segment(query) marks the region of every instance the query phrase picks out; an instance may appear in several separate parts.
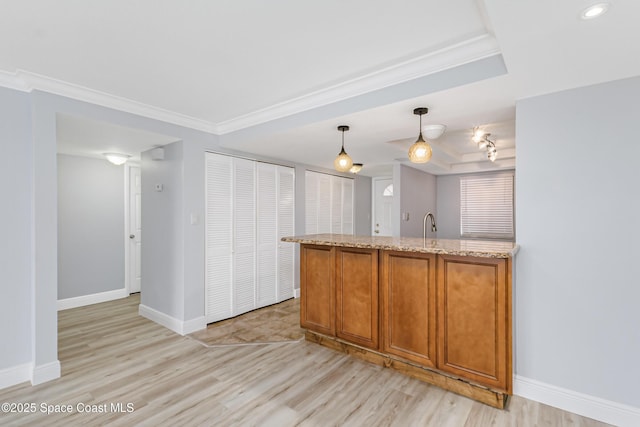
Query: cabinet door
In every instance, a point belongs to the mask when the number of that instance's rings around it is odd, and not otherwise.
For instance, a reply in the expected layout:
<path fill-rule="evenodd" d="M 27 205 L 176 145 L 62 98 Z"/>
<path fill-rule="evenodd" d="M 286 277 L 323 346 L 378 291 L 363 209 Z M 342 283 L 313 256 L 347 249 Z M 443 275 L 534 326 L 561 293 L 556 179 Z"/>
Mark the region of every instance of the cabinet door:
<path fill-rule="evenodd" d="M 382 297 L 382 352 L 393 354 L 428 367 L 435 367 L 436 355 L 436 256 L 432 254 L 382 251 L 381 276 L 380 280 Z"/>
<path fill-rule="evenodd" d="M 481 384 L 511 393 L 511 358 L 510 287 L 511 281 L 509 260 L 503 259 L 439 255 L 438 260 L 438 368 Z"/>
<path fill-rule="evenodd" d="M 300 276 L 301 294 L 300 303 L 301 327 L 328 335 L 335 336 L 335 248 L 327 246 L 301 245 L 300 254 Z"/>
<path fill-rule="evenodd" d="M 374 349 L 378 349 L 378 251 L 374 249 L 340 248 L 336 251 L 336 335 L 341 338 L 366 347 Z"/>

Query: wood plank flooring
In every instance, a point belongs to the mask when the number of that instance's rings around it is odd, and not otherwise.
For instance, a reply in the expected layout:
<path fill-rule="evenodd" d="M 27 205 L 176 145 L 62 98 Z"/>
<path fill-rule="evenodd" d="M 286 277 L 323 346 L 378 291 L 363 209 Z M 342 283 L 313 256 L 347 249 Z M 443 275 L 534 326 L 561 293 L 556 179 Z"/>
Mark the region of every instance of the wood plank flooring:
<path fill-rule="evenodd" d="M 125 299 L 59 312 L 59 359 L 62 365 L 62 378 L 36 386 L 24 383 L 0 391 L 0 402 L 35 403 L 38 410 L 33 414 L 0 413 L 0 425 L 67 426 L 85 425 L 144 426 L 424 426 L 600 426 L 604 424 L 514 396 L 506 410 L 498 410 L 397 373 L 305 341 L 271 344 L 207 347 L 189 337 L 182 337 L 136 314 L 139 297 L 133 296 Z M 39 411 L 42 405 L 71 405 L 71 412 L 48 414 Z M 95 410 L 106 409 L 103 413 L 79 412 L 83 405 L 94 405 Z M 111 404 L 122 404 L 122 412 L 112 411 Z M 134 411 L 126 412 L 128 403 Z"/>

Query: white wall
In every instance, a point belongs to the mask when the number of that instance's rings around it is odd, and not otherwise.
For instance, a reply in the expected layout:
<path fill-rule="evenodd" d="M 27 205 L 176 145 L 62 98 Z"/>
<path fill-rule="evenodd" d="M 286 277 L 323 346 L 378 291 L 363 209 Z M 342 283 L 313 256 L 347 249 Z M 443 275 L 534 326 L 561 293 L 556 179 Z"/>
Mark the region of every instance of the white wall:
<path fill-rule="evenodd" d="M 58 300 L 100 293 L 124 288 L 124 166 L 116 166 L 103 159 L 98 159 L 58 154 Z"/>
<path fill-rule="evenodd" d="M 640 377 L 640 233 L 640 178 L 638 165 L 640 158 L 640 77 L 523 100 L 517 103 L 516 134 L 518 148 L 516 168 L 516 195 L 517 241 L 521 248 L 515 260 L 515 371 L 517 376 L 607 400 L 640 408 L 638 381 Z"/>
<path fill-rule="evenodd" d="M 32 195 L 33 153 L 30 124 L 30 104 L 28 95 L 0 87 L 0 145 L 2 152 L 0 159 L 0 194 L 2 206 L 0 210 L 0 342 L 2 349 L 0 353 L 0 372 L 32 361 L 32 304 L 33 300 L 31 260 L 32 244 L 32 205 L 31 201 Z M 0 387 L 2 387 L 2 379 L 0 374 Z"/>

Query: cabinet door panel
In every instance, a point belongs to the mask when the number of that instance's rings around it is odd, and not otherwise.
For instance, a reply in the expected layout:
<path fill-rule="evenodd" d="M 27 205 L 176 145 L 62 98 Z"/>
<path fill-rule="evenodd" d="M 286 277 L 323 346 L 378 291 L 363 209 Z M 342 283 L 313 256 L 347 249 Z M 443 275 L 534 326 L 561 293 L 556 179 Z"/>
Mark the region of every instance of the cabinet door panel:
<path fill-rule="evenodd" d="M 511 385 L 510 336 L 510 279 L 508 275 L 507 260 L 486 258 L 461 257 L 441 255 L 439 259 L 438 272 L 438 321 L 439 325 L 438 348 L 438 368 L 485 385 L 510 392 Z"/>
<path fill-rule="evenodd" d="M 429 367 L 435 367 L 436 349 L 436 256 L 432 254 L 421 254 L 405 252 L 394 252 L 384 251 L 380 278 L 382 297 L 382 343 L 384 352 L 402 357 Z"/>
<path fill-rule="evenodd" d="M 378 349 L 378 251 L 374 249 L 338 248 L 336 263 L 336 307 L 337 313 L 336 336 L 373 349 Z"/>
<path fill-rule="evenodd" d="M 300 279 L 301 283 L 301 299 L 300 303 L 301 327 L 328 335 L 335 335 L 335 248 L 326 246 L 301 245 L 300 261 L 301 269 Z"/>

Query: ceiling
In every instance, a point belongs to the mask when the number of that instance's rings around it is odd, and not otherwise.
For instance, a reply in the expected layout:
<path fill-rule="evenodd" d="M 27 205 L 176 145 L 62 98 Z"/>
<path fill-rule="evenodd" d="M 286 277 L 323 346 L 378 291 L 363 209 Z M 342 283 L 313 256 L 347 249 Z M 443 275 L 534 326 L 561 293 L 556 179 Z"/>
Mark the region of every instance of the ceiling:
<path fill-rule="evenodd" d="M 364 163 L 363 175 L 388 175 L 394 163 L 402 162 L 434 174 L 458 173 L 515 167 L 515 104 L 518 99 L 640 74 L 640 26 L 636 26 L 640 2 L 617 0 L 602 18 L 586 21 L 579 18 L 580 11 L 592 1 L 430 0 L 379 1 L 371 0 L 304 2 L 293 0 L 200 1 L 140 0 L 79 1 L 3 0 L 0 21 L 0 85 L 26 91 L 43 90 L 218 134 L 223 147 L 330 169 L 342 137 L 335 127 L 344 123 L 352 128 L 345 135 L 345 147 L 355 161 Z M 58 140 L 60 152 L 89 155 L 115 150 L 131 154 L 176 140 L 168 137 L 62 115 L 58 119 Z M 433 161 L 421 166 L 407 163 L 406 150 L 418 135 L 418 117 L 411 113 L 418 106 L 430 107 L 423 124 L 441 123 L 447 126 L 446 134 L 433 142 Z M 496 142 L 499 160 L 491 164 L 470 140 L 472 127 L 484 126 Z"/>

